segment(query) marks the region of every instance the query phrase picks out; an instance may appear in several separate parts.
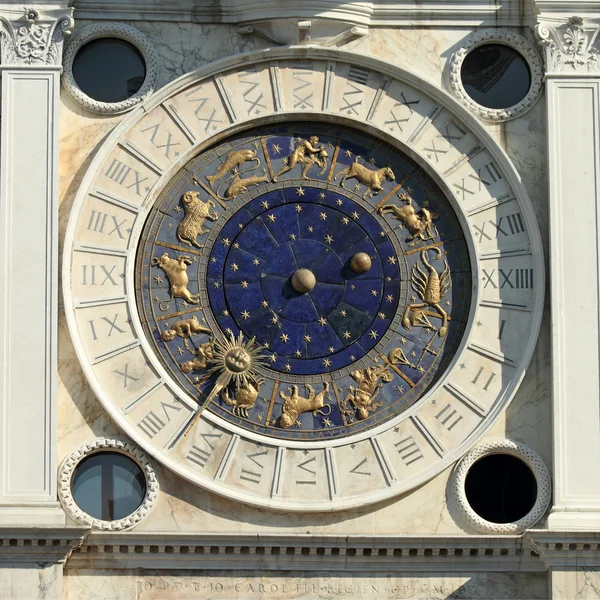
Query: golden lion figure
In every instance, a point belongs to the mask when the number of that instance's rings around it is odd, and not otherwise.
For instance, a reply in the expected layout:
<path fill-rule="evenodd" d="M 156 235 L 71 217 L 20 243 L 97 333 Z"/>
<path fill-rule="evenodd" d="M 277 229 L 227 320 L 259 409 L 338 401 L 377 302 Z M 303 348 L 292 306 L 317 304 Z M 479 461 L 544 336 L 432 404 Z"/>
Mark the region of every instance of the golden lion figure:
<path fill-rule="evenodd" d="M 325 403 L 325 399 L 329 389 L 329 382 L 324 382 L 324 388 L 320 393 L 316 394 L 312 386 L 305 383 L 305 388 L 309 393 L 308 398 L 301 397 L 298 392 L 298 386 L 294 385 L 291 386 L 292 391 L 290 395 L 286 395 L 281 391 L 279 396 L 284 400 L 282 417 L 280 419 L 280 424 L 282 428 L 288 428 L 295 423 L 300 414 L 306 412 L 312 412 L 315 417 L 318 413 L 327 417 L 331 412 L 331 406 Z M 322 411 L 325 407 L 329 408 L 328 412 Z"/>

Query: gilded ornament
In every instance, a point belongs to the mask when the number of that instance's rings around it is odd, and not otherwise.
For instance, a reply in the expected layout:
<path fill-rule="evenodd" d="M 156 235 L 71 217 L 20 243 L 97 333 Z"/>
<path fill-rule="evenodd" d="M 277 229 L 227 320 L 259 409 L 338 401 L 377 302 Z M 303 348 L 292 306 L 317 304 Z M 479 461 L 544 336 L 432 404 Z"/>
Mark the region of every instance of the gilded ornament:
<path fill-rule="evenodd" d="M 312 136 L 307 140 L 300 139 L 298 144 L 291 154 L 284 161 L 285 166 L 273 177 L 273 181 L 277 182 L 277 178 L 293 169 L 297 164 L 301 164 L 305 165 L 302 171 L 301 178 L 308 179 L 308 172 L 313 165 L 318 165 L 321 169 L 320 175 L 324 174 L 327 167 L 327 162 L 328 154 L 322 145 L 319 145 L 319 140 L 318 136 Z"/>
<path fill-rule="evenodd" d="M 446 334 L 448 316 L 446 312 L 439 304 L 451 288 L 451 274 L 447 263 L 444 259 L 444 270 L 440 273 L 430 264 L 427 258 L 427 253 L 430 249 L 435 252 L 438 258 L 442 255 L 438 247 L 420 251 L 420 257 L 428 273 L 427 275 L 417 264 L 413 265 L 411 283 L 413 289 L 423 302 L 419 303 L 414 303 L 407 306 L 404 313 L 402 322 L 405 329 L 410 329 L 411 325 L 410 312 L 429 306 L 436 309 L 442 319 L 442 325 L 437 334 L 442 337 Z"/>
<path fill-rule="evenodd" d="M 168 253 L 165 253 L 158 258 L 153 258 L 151 265 L 160 267 L 165 273 L 169 280 L 171 291 L 171 298 L 180 298 L 192 304 L 196 304 L 199 302 L 198 295 L 193 295 L 187 288 L 189 280 L 187 273 L 187 266 L 193 263 L 190 257 L 181 255 L 174 259 L 169 257 Z"/>
<path fill-rule="evenodd" d="M 381 192 L 383 189 L 382 183 L 386 180 L 393 181 L 395 177 L 394 173 L 390 167 L 385 167 L 375 170 L 371 170 L 358 162 L 361 157 L 357 156 L 352 164 L 338 172 L 335 176 L 336 181 L 341 175 L 342 179 L 340 183 L 341 187 L 345 187 L 344 182 L 348 179 L 355 179 L 360 183 L 366 186 L 367 189 L 361 198 L 366 199 Z"/>
<path fill-rule="evenodd" d="M 214 183 L 222 178 L 227 173 L 233 169 L 238 167 L 247 161 L 254 160 L 257 162 L 256 167 L 260 165 L 260 160 L 256 156 L 256 150 L 243 149 L 228 153 L 226 160 L 217 168 L 214 175 L 207 175 L 206 178 L 212 188 L 214 187 Z"/>
<path fill-rule="evenodd" d="M 284 401 L 282 415 L 280 419 L 280 426 L 285 429 L 288 428 L 296 422 L 299 415 L 306 412 L 312 412 L 313 416 L 321 415 L 328 416 L 331 412 L 331 405 L 324 403 L 329 389 L 329 382 L 324 382 L 323 389 L 320 393 L 316 394 L 313 387 L 309 384 L 305 384 L 305 387 L 308 392 L 308 398 L 300 396 L 298 392 L 298 386 L 292 384 L 290 396 L 280 392 L 280 396 Z M 329 408 L 328 412 L 323 412 L 325 407 Z"/>
<path fill-rule="evenodd" d="M 422 241 L 430 241 L 435 239 L 438 234 L 437 229 L 433 223 L 433 220 L 438 218 L 437 214 L 425 208 L 416 211 L 413 205 L 413 200 L 410 195 L 403 193 L 397 197 L 408 204 L 403 206 L 391 205 L 385 205 L 378 208 L 378 212 L 382 215 L 386 213 L 392 213 L 393 218 L 399 220 L 406 228 L 410 234 L 406 241 L 412 242 L 409 246 L 413 246 Z"/>
<path fill-rule="evenodd" d="M 235 389 L 233 398 L 230 398 L 228 388 L 224 388 L 221 392 L 221 398 L 227 405 L 232 407 L 232 413 L 237 416 L 248 418 L 248 411 L 253 408 L 260 392 L 260 385 L 265 382 L 262 378 L 255 380 L 251 378 L 247 382 L 239 385 Z"/>
<path fill-rule="evenodd" d="M 358 418 L 361 420 L 368 418 L 369 414 L 381 406 L 383 402 L 374 402 L 383 386 L 383 382 L 388 383 L 392 381 L 393 377 L 389 371 L 387 366 L 372 366 L 361 370 L 357 370 L 351 373 L 351 377 L 357 382 L 358 388 L 351 387 L 347 395 L 342 402 L 342 410 L 347 416 L 349 412 L 348 403 L 352 403 L 358 414 Z M 382 378 L 382 382 L 378 381 Z"/>
<path fill-rule="evenodd" d="M 257 185 L 261 183 L 268 182 L 269 178 L 266 173 L 266 169 L 262 169 L 263 175 L 261 176 L 253 175 L 246 178 L 240 178 L 239 173 L 234 174 L 230 184 L 225 193 L 224 200 L 233 200 L 238 195 L 247 191 L 249 185 Z"/>
<path fill-rule="evenodd" d="M 165 342 L 172 341 L 177 336 L 183 338 L 185 346 L 189 350 L 188 340 L 193 334 L 206 333 L 211 334 L 212 332 L 208 327 L 201 325 L 196 315 L 191 318 L 178 321 L 170 328 L 162 332 L 161 337 Z"/>
<path fill-rule="evenodd" d="M 198 236 L 206 232 L 203 228 L 204 220 L 207 219 L 214 221 L 218 220 L 218 214 L 213 210 L 211 215 L 211 211 L 215 206 L 213 200 L 201 201 L 197 191 L 186 191 L 182 196 L 181 201 L 184 207 L 184 217 L 177 229 L 177 237 L 180 242 L 192 246 L 203 248 L 196 240 Z"/>
<path fill-rule="evenodd" d="M 194 360 L 181 363 L 180 367 L 183 373 L 188 373 L 194 370 L 202 370 L 207 368 L 209 361 L 214 358 L 213 347 L 213 341 L 211 340 L 203 344 L 198 347 L 195 352 L 195 356 Z"/>

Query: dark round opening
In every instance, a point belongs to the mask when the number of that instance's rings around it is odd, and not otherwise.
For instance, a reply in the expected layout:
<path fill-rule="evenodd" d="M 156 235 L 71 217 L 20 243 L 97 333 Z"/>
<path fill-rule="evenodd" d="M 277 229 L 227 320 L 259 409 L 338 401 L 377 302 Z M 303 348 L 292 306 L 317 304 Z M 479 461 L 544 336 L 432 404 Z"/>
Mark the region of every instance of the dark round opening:
<path fill-rule="evenodd" d="M 105 102 L 117 102 L 125 100 L 135 94 L 141 87 L 145 78 L 146 72 L 145 62 L 141 54 L 135 46 L 128 42 L 117 38 L 102 38 L 91 41 L 80 48 L 75 57 L 72 69 L 74 79 L 81 90 L 88 96 L 98 101 Z"/>
<path fill-rule="evenodd" d="M 464 87 L 469 96 L 480 105 L 492 109 L 504 109 L 514 106 L 523 100 L 528 94 L 531 84 L 531 74 L 528 63 L 520 53 L 508 46 L 500 44 L 485 44 L 474 49 L 468 54 L 463 63 L 461 71 L 461 79 Z"/>
<path fill-rule="evenodd" d="M 143 502 L 146 491 L 146 482 L 143 472 L 137 463 L 125 455 L 114 452 L 100 452 L 83 459 L 76 468 L 72 481 L 72 493 L 75 501 L 82 511 L 97 519 L 109 521 L 122 519 L 133 513 Z"/>
<path fill-rule="evenodd" d="M 527 515 L 534 506 L 537 495 L 537 483 L 534 475 L 530 468 L 521 460 L 513 456 L 505 454 L 491 454 L 480 459 L 469 469 L 465 483 L 465 490 L 467 499 L 472 509 L 482 518 L 493 523 L 511 523 L 517 521 Z"/>

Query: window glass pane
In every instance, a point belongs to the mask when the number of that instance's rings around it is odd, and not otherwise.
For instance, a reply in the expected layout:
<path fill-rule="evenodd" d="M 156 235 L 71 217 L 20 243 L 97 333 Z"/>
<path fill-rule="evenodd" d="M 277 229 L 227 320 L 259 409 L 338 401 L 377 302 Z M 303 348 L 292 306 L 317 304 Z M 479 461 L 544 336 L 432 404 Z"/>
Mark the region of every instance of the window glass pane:
<path fill-rule="evenodd" d="M 105 520 L 119 520 L 131 514 L 140 506 L 144 499 L 146 490 L 146 484 L 143 472 L 135 462 L 126 456 L 118 453 L 108 452 L 101 452 L 84 459 L 77 467 L 72 482 L 72 492 L 76 503 L 83 511 L 95 518 Z"/>
<path fill-rule="evenodd" d="M 73 76 L 80 89 L 91 98 L 104 102 L 117 102 L 125 100 L 135 94 L 143 84 L 146 72 L 144 59 L 136 47 L 124 40 L 113 38 L 101 38 L 90 42 L 82 46 L 76 54 L 73 64 Z"/>
<path fill-rule="evenodd" d="M 478 47 L 468 54 L 463 63 L 461 74 L 462 83 L 466 91 L 473 100 L 482 106 L 493 109 L 500 109 L 512 107 L 522 101 L 528 93 L 531 85 L 531 75 L 529 67 L 524 57 L 511 47 L 500 44 L 487 44 Z"/>

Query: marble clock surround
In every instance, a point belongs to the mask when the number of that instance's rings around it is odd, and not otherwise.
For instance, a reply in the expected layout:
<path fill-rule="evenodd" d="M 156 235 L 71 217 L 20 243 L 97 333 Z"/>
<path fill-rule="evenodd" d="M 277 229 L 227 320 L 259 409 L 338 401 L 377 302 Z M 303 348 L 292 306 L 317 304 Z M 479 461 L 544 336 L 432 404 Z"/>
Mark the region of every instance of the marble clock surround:
<path fill-rule="evenodd" d="M 353 531 L 359 533 L 396 532 L 424 534 L 432 530 L 451 534 L 470 531 L 454 508 L 446 502 L 446 490 L 450 473 L 448 469 L 407 496 L 363 510 L 345 511 L 341 519 L 334 515 L 265 515 L 262 511 L 207 494 L 197 494 L 197 488 L 157 465 L 161 484 L 157 509 L 138 526 L 138 530 L 233 531 L 259 531 L 283 526 L 299 532 L 347 532 L 351 522 Z M 162 85 L 181 74 L 234 51 L 241 51 L 265 44 L 262 40 L 239 37 L 233 27 L 140 22 L 135 25 L 143 30 L 157 47 L 160 62 L 159 81 Z M 542 325 L 538 346 L 524 380 L 508 410 L 502 414 L 482 440 L 507 437 L 527 443 L 540 453 L 550 468 L 551 462 L 548 383 L 550 378 L 548 326 Z M 59 334 L 60 354 L 59 365 L 61 380 L 59 391 L 59 458 L 99 435 L 119 435 L 120 431 L 100 406 L 82 374 L 61 312 Z M 369 37 L 349 45 L 353 50 L 396 62 L 441 87 L 445 62 L 466 34 L 460 29 L 431 30 L 417 29 L 398 31 L 374 29 Z M 103 139 L 123 117 L 105 117 L 101 119 L 84 111 L 62 93 L 60 184 L 61 194 L 60 229 L 63 236 L 73 199 L 90 160 Z M 535 208 L 542 235 L 546 239 L 547 212 L 543 202 L 546 187 L 544 155 L 545 135 L 545 108 L 539 102 L 529 113 L 514 121 L 500 125 L 484 124 L 485 128 L 507 152 L 520 174 Z M 192 36 L 200 32 L 204 35 L 201 46 L 202 53 L 173 51 L 179 47 L 185 48 Z M 400 523 L 395 515 L 400 509 L 406 517 Z"/>
<path fill-rule="evenodd" d="M 301 56 L 304 56 L 306 51 L 305 49 L 301 49 L 303 50 L 299 50 Z M 444 485 L 443 480 L 439 482 L 442 486 L 442 489 Z M 498 437 L 498 433 L 497 435 L 496 433 L 494 437 Z M 245 500 L 248 501 L 248 497 L 246 497 Z M 468 119 L 468 115 L 466 115 L 467 120 Z M 201 501 L 201 505 L 203 502 L 204 501 Z M 493 431 L 494 431 L 494 429 L 490 430 Z M 356 122 L 355 125 L 357 125 Z M 533 115 L 533 110 L 532 113 Z M 412 504 L 412 499 L 411 502 Z M 459 527 L 461 526 L 460 524 Z"/>

